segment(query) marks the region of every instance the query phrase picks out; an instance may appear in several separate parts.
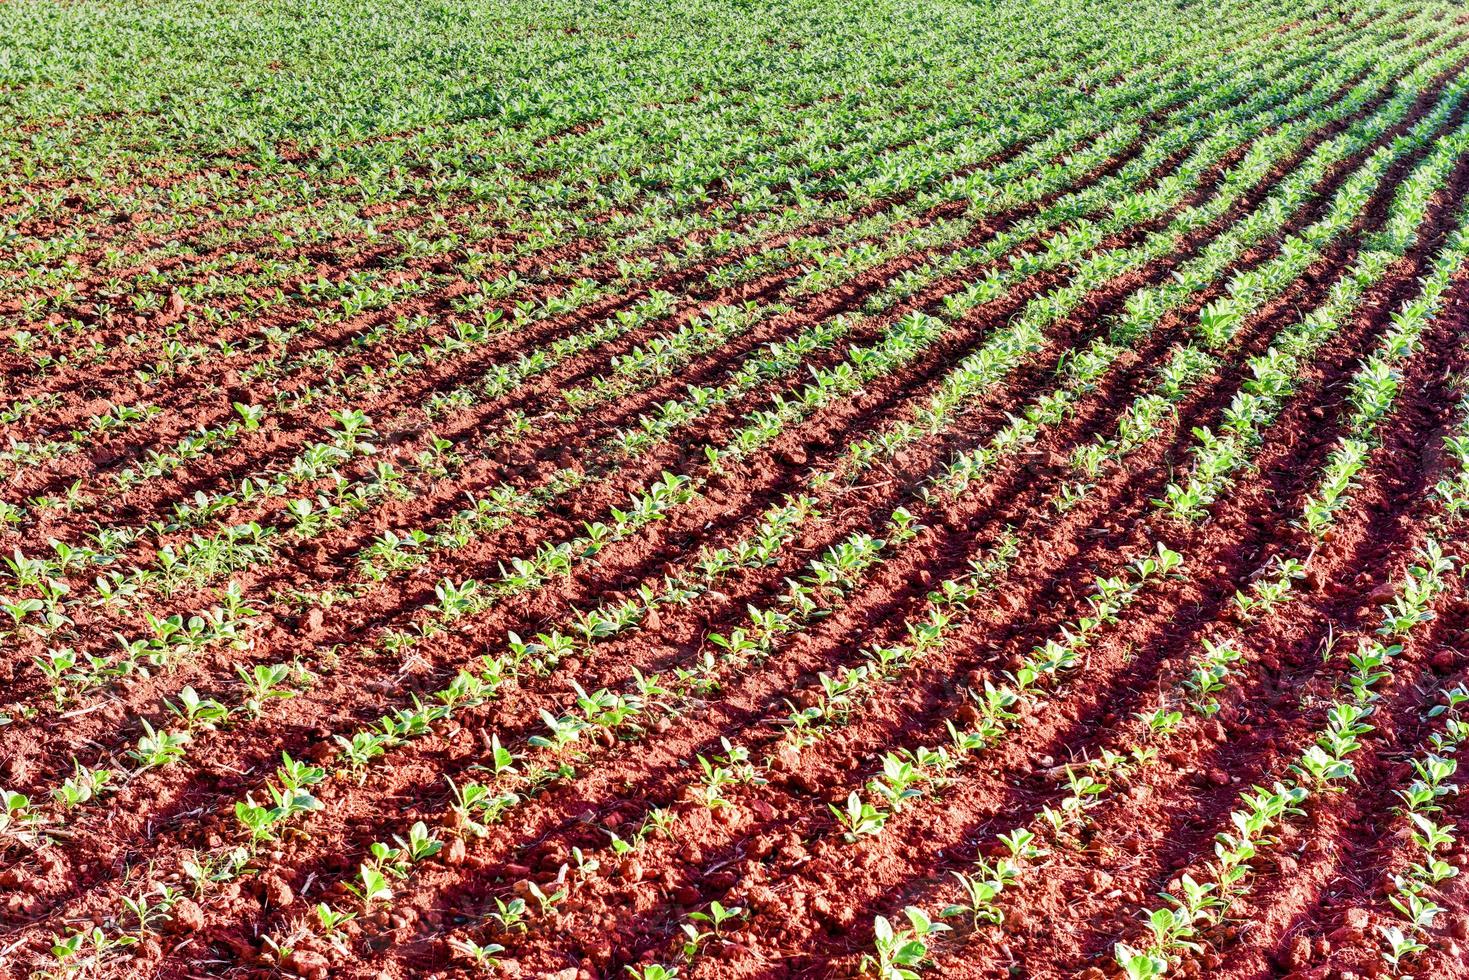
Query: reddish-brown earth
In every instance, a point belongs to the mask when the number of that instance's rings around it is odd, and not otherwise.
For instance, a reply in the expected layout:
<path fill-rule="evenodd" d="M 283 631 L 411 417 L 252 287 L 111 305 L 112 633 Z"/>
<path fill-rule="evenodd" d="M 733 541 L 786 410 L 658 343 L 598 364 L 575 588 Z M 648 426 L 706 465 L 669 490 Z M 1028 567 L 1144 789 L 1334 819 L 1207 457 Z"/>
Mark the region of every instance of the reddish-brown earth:
<path fill-rule="evenodd" d="M 1427 79 L 1412 89 L 1360 56 L 1329 79 L 1319 67 L 1368 34 L 1384 45 L 1410 34 L 1390 18 L 1284 24 L 1240 53 L 1280 74 L 1285 92 L 1229 91 L 1170 74 L 1175 91 L 1093 159 L 1096 132 L 1039 157 L 1045 133 L 945 169 L 919 187 L 844 206 L 844 183 L 752 213 L 715 194 L 695 209 L 708 223 L 610 256 L 592 233 L 541 244 L 463 196 L 401 195 L 345 208 L 384 234 L 363 241 L 351 222 L 301 246 L 222 206 L 305 174 L 214 159 L 115 188 L 160 202 L 170 187 L 213 186 L 217 198 L 170 215 L 166 234 L 74 203 L 18 229 L 36 240 L 85 229 L 70 292 L 5 293 L 0 312 L 15 319 L 42 296 L 115 354 L 36 370 L 32 351 L 11 342 L 0 356 L 7 413 L 0 425 L 0 497 L 18 516 L 0 526 L 0 599 L 55 597 L 58 622 L 17 606 L 0 647 L 0 788 L 30 800 L 0 832 L 0 976 L 63 970 L 51 946 L 71 933 L 130 939 L 75 971 L 101 977 L 626 977 L 677 965 L 680 978 L 871 977 L 877 920 L 957 903 L 955 875 L 1002 853 L 997 837 L 1062 804 L 1072 768 L 1151 744 L 1148 761 L 1114 773 L 1081 822 L 1057 830 L 1000 896 L 1001 923 L 956 916 L 928 944 L 921 971 L 944 977 L 1116 977 L 1118 943 L 1146 945 L 1142 915 L 1209 867 L 1243 791 L 1285 779 L 1347 688 L 1347 650 L 1372 634 L 1427 541 L 1469 559 L 1465 530 L 1434 489 L 1462 466 L 1444 439 L 1468 429 L 1469 269 L 1455 272 L 1417 344 L 1395 364 L 1395 403 L 1368 434 L 1354 411 L 1353 384 L 1458 237 L 1469 195 L 1469 155 L 1439 159 L 1466 126 L 1469 30 L 1443 23 L 1415 49 Z M 1457 563 L 1424 622 L 1401 640 L 1343 792 L 1319 792 L 1276 829 L 1226 911 L 1168 965 L 1183 977 L 1390 977 L 1380 952 L 1399 873 L 1418 858 L 1398 794 L 1448 718 L 1427 710 L 1469 675 L 1469 603 Z M 881 832 L 845 839 L 840 816 L 852 796 L 879 806 L 885 754 L 940 746 L 979 721 L 984 689 L 1012 685 L 1033 651 L 1078 633 L 1098 585 L 1164 544 L 1184 562 L 1087 635 L 1071 668 L 1024 697 L 998 736 L 887 812 Z M 1171 518 L 1156 502 L 1189 476 L 1204 430 L 1222 433 L 1265 356 L 1388 244 L 1403 213 L 1417 230 L 1351 302 L 1326 344 L 1301 355 L 1292 388 L 1201 518 Z M 1087 477 L 1071 462 L 1077 448 L 1106 439 L 1180 349 L 1201 350 L 1200 316 L 1309 243 L 1363 174 L 1386 159 L 1347 221 L 1247 313 L 1143 440 Z M 1469 977 L 1469 875 L 1444 880 L 1412 968 L 1419 977 Z M 232 601 L 248 608 L 239 635 L 108 676 L 128 642 Z M 867 674 L 849 709 L 802 740 L 791 716 L 827 705 L 823 685 L 937 624 L 938 641 L 893 677 Z M 252 843 L 236 808 L 269 800 L 284 756 L 322 768 L 314 810 Z M 942 418 L 927 413 L 962 370 L 1053 300 L 1064 304 L 1008 366 Z M 1371 449 L 1329 531 L 1313 535 L 1302 521 L 1335 449 L 1359 434 Z M 1248 650 L 1209 714 L 1182 695 L 1206 640 L 1228 635 Z M 985 211 L 964 195 L 935 203 L 925 193 L 990 170 L 1019 182 L 1046 169 L 1066 176 Z M 599 690 L 641 698 L 623 721 L 591 720 L 565 748 L 546 747 L 547 718 L 583 717 L 577 698 Z M 626 365 L 726 307 L 745 307 L 748 322 L 651 370 Z M 827 399 L 806 384 L 862 371 L 889 337 L 926 316 L 944 321 L 912 351 Z M 341 752 L 352 735 L 439 703 L 449 707 L 360 767 Z M 172 563 L 248 524 L 266 547 L 175 580 Z M 1303 563 L 1287 602 L 1247 616 L 1234 600 L 1288 558 Z M 162 309 L 98 313 L 115 277 L 167 282 Z M 1136 297 L 1185 280 L 1190 286 L 1137 337 L 1112 343 Z M 473 781 L 514 796 L 500 819 L 478 834 L 454 802 Z M 688 478 L 687 493 L 646 521 L 628 523 L 629 503 L 667 474 Z M 55 796 L 78 766 L 114 772 L 111 790 L 68 809 Z M 801 499 L 811 510 L 757 560 L 748 548 L 772 510 Z M 47 583 L 25 579 L 24 558 L 55 559 L 52 542 L 109 551 L 104 562 L 48 566 Z M 354 280 L 401 291 L 353 312 L 309 289 Z M 151 475 L 130 476 L 200 430 L 231 430 L 216 446 Z M 692 420 L 635 453 L 617 443 L 681 401 Z M 478 701 L 440 696 L 459 673 L 488 676 L 487 656 L 512 675 Z M 366 416 L 367 441 L 313 470 L 301 460 L 339 439 L 350 411 Z M 473 275 L 468 247 L 411 255 L 402 243 L 418 232 L 477 234 Z M 833 587 L 818 577 L 867 534 L 879 558 Z M 99 658 L 91 682 L 52 677 L 41 666 L 63 648 Z M 187 687 L 229 709 L 228 720 L 190 725 L 173 710 Z M 301 259 L 284 278 L 206 301 L 200 289 Z M 950 463 L 987 446 L 995 458 L 961 493 L 944 489 Z M 435 534 L 399 566 L 368 562 L 386 535 Z M 152 731 L 189 734 L 178 759 L 144 765 L 141 741 Z M 988 559 L 990 571 L 971 601 L 947 608 L 933 596 Z M 588 614 L 625 605 L 639 612 L 626 628 L 582 641 Z M 435 845 L 420 861 L 377 858 L 420 822 Z M 563 545 L 566 564 L 514 587 L 514 564 Z M 278 696 L 250 704 L 249 670 L 290 666 Z M 1224 116 L 1245 135 L 1191 170 L 1194 154 Z M 770 351 L 835 323 L 832 335 L 783 366 Z M 117 405 L 157 410 L 139 424 L 87 431 Z M 576 638 L 562 657 L 515 660 L 531 639 Z M 712 462 L 774 406 L 784 413 L 769 434 Z M 1182 712 L 1175 731 L 1153 737 L 1139 715 L 1165 705 Z M 287 511 L 293 500 L 344 508 L 312 527 Z M 1435 856 L 1456 871 L 1469 863 L 1469 844 L 1451 834 Z M 587 119 L 543 139 L 595 142 L 603 121 Z M 1132 222 L 1111 207 L 1127 194 L 1164 202 Z M 1087 348 L 1109 358 L 1095 378 L 1067 388 Z M 165 377 L 146 374 L 175 344 L 199 346 Z M 715 902 L 735 917 L 686 950 Z M 512 272 L 520 285 L 471 307 L 483 283 Z M 446 592 L 477 582 L 474 605 L 451 617 Z M 82 342 L 62 331 L 33 349 L 62 357 Z M 1017 446 L 998 438 L 1019 418 L 1044 420 Z M 1441 823 L 1469 825 L 1458 793 L 1445 796 Z M 916 132 L 865 149 L 877 158 L 917 144 Z M 375 860 L 391 895 L 359 894 Z M 749 775 L 707 792 L 711 766 Z M 814 612 L 791 600 L 793 581 L 820 596 Z M 1044 261 L 1083 232 L 1093 235 L 1062 263 Z M 980 281 L 1003 283 L 982 302 L 959 305 Z M 763 646 L 731 649 L 780 615 Z M 1185 277 L 1216 253 L 1227 256 L 1200 282 Z M 715 549 L 730 549 L 730 570 L 707 574 Z M 137 591 L 108 602 L 110 572 Z M 855 263 L 844 279 L 815 275 L 840 260 Z M 899 506 L 914 517 L 907 539 L 891 520 Z M 494 330 L 458 343 L 491 310 Z M 895 433 L 895 452 L 858 442 Z M 627 529 L 591 548 L 594 527 Z M 1328 157 L 1302 190 L 1292 178 Z M 494 745 L 516 760 L 496 775 Z M 474 945 L 505 949 L 476 965 Z"/>

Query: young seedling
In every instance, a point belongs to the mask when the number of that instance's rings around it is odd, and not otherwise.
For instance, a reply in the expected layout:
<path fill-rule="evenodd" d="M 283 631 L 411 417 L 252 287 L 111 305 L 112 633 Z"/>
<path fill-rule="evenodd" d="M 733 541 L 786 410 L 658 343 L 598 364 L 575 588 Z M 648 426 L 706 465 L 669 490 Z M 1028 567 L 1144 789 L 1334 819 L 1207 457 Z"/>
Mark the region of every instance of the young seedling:
<path fill-rule="evenodd" d="M 877 980 L 918 980 L 920 968 L 927 964 L 928 956 L 928 941 L 934 934 L 949 931 L 949 926 L 932 921 L 922 909 L 910 906 L 903 911 L 909 922 L 909 928 L 897 928 L 885 917 L 877 916 L 874 922 L 874 953 L 865 955 L 860 967 L 864 974 Z"/>
<path fill-rule="evenodd" d="M 481 971 L 487 972 L 499 965 L 499 954 L 505 953 L 505 946 L 495 943 L 479 944 L 464 938 L 450 938 L 449 945 L 457 954 Z"/>
<path fill-rule="evenodd" d="M 888 815 L 862 800 L 860 794 L 854 790 L 849 795 L 845 808 L 840 808 L 833 804 L 828 804 L 828 808 L 844 831 L 843 839 L 850 843 L 854 843 L 863 836 L 880 834 L 886 822 Z"/>

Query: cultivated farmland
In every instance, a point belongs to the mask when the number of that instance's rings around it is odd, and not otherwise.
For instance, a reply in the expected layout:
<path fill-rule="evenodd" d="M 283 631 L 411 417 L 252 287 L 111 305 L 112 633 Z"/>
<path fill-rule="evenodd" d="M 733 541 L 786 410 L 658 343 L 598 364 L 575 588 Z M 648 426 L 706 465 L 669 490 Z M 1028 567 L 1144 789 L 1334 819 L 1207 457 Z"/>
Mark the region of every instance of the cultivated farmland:
<path fill-rule="evenodd" d="M 1469 818 L 1459 760 L 1469 726 L 1469 18 L 1452 2 L 1234 0 L 633 0 L 447 0 L 399 6 L 352 0 L 19 0 L 0 9 L 0 977 L 138 978 L 831 978 L 1469 977 Z"/>

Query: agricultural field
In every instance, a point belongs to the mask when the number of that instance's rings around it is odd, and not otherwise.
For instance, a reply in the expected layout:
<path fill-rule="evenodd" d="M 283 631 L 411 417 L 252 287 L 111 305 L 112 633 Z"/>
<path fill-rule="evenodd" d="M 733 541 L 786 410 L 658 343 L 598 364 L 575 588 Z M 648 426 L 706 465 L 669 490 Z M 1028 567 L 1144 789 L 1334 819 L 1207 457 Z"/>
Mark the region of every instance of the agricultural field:
<path fill-rule="evenodd" d="M 12 0 L 0 14 L 0 978 L 709 979 L 714 978 L 1469 978 L 1469 748 L 1469 180 L 1469 8 L 1439 0 L 627 0 L 214 0 Z"/>

